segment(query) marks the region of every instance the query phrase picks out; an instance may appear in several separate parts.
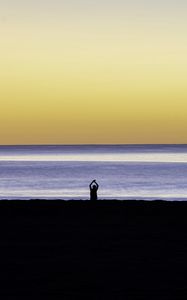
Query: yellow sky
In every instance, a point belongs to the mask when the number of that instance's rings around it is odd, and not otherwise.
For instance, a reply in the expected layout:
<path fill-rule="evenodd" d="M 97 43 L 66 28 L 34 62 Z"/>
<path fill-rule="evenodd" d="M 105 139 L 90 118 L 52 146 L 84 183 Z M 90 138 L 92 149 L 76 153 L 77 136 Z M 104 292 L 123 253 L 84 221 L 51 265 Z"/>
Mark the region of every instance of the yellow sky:
<path fill-rule="evenodd" d="M 171 1 L 139 1 L 71 0 L 67 1 L 49 0 L 18 1 L 7 0 L 6 4 L 0 4 L 0 137 L 0 144 L 59 144 L 104 143 L 187 143 L 187 37 L 186 33 L 187 23 L 184 12 L 186 8 L 184 1 L 180 0 L 176 4 Z"/>

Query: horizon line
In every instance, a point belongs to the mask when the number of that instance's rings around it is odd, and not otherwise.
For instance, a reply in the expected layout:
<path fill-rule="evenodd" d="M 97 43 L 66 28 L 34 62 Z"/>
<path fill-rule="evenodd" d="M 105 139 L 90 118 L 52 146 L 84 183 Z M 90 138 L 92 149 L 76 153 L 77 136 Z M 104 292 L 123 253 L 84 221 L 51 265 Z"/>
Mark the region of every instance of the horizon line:
<path fill-rule="evenodd" d="M 45 143 L 39 144 L 32 143 L 30 144 L 0 144 L 0 147 L 4 147 L 13 146 L 11 147 L 18 146 L 135 146 L 148 145 L 146 146 L 153 145 L 157 146 L 161 145 L 165 146 L 170 145 L 178 145 L 182 146 L 187 145 L 187 143 L 77 143 L 73 144 L 75 143 L 54 144 L 48 143 L 50 144 Z"/>

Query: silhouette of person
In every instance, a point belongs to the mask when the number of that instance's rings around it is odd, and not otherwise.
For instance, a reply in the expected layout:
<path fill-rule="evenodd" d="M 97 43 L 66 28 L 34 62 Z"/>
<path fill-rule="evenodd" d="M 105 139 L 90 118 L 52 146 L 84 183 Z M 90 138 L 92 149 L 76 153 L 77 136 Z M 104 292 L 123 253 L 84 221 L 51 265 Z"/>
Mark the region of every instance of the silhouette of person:
<path fill-rule="evenodd" d="M 90 183 L 89 188 L 90 186 L 90 200 L 92 201 L 96 201 L 97 199 L 97 191 L 99 187 L 98 182 L 97 184 L 96 180 L 94 180 Z"/>

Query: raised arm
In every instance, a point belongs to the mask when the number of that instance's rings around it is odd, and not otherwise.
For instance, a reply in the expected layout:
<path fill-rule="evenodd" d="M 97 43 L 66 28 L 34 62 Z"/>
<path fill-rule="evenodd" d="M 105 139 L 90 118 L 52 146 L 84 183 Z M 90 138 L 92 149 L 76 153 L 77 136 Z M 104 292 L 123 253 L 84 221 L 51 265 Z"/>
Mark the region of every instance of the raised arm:
<path fill-rule="evenodd" d="M 89 186 L 91 190 L 92 187 L 92 185 L 95 181 L 94 179 L 90 184 Z"/>
<path fill-rule="evenodd" d="M 95 181 L 94 181 L 97 188 L 98 190 L 99 186 L 98 183 Z"/>

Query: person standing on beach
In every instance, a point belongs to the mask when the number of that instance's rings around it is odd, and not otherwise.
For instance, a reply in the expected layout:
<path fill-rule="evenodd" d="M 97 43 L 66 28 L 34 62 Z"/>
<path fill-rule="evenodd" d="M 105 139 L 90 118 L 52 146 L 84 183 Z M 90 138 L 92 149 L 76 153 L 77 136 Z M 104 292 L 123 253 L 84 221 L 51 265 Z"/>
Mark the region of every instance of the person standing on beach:
<path fill-rule="evenodd" d="M 90 183 L 89 188 L 90 186 L 90 200 L 92 201 L 96 201 L 97 199 L 97 191 L 99 187 L 98 182 L 97 184 L 96 180 L 94 180 Z"/>

